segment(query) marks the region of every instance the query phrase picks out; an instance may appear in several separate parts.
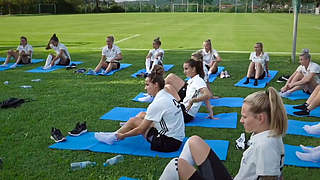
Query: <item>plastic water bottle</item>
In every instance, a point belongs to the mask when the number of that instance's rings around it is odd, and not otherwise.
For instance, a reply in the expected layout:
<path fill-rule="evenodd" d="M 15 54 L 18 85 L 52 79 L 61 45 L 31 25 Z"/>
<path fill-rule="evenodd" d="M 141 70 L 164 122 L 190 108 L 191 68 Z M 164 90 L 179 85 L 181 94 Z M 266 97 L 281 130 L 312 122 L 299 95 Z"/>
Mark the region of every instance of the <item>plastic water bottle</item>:
<path fill-rule="evenodd" d="M 104 166 L 105 167 L 116 164 L 123 161 L 124 159 L 125 158 L 121 155 L 118 155 L 114 157 L 106 160 L 107 161 L 103 164 Z"/>
<path fill-rule="evenodd" d="M 9 84 L 9 81 L 5 81 L 4 84 L 7 85 Z"/>
<path fill-rule="evenodd" d="M 85 168 L 89 166 L 96 166 L 96 162 L 86 161 L 82 161 L 84 162 L 77 162 L 71 163 L 71 170 L 73 170 L 73 171 Z"/>
<path fill-rule="evenodd" d="M 19 87 L 23 88 L 32 88 L 32 86 L 28 85 L 24 85 Z"/>
<path fill-rule="evenodd" d="M 40 79 L 34 79 L 30 81 L 34 82 L 38 82 L 42 80 Z"/>

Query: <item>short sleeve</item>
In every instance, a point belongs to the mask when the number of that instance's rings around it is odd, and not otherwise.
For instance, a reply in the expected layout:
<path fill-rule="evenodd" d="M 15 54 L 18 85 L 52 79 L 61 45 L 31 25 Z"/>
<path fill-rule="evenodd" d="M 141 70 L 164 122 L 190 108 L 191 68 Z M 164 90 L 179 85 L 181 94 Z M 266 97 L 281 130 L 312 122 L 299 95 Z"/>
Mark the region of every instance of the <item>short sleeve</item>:
<path fill-rule="evenodd" d="M 105 56 L 106 56 L 107 52 L 105 51 L 107 50 L 105 46 L 102 50 L 102 55 Z"/>
<path fill-rule="evenodd" d="M 298 72 L 302 73 L 302 67 L 303 69 L 302 65 L 299 65 L 297 69 L 295 70 Z"/>
<path fill-rule="evenodd" d="M 252 53 L 250 53 L 249 60 L 251 60 L 252 62 L 254 54 Z"/>
<path fill-rule="evenodd" d="M 219 53 L 215 50 L 213 50 L 213 55 L 216 57 L 220 56 L 219 55 Z"/>
<path fill-rule="evenodd" d="M 30 44 L 29 47 L 28 51 L 29 51 L 33 52 L 33 48 Z"/>
<path fill-rule="evenodd" d="M 119 47 L 118 47 L 116 47 L 116 52 L 115 50 L 116 54 L 117 55 L 121 53 L 121 51 Z"/>
<path fill-rule="evenodd" d="M 280 174 L 281 154 L 278 154 L 280 153 L 276 151 L 276 148 L 270 148 L 270 144 L 264 144 L 266 143 L 258 145 L 255 150 L 256 170 L 256 175 L 259 176 L 279 176 Z"/>
<path fill-rule="evenodd" d="M 206 87 L 207 87 L 207 86 L 204 80 L 203 80 L 200 76 L 198 80 L 193 83 L 195 83 L 194 87 L 198 87 L 196 89 L 198 90 L 203 88 Z"/>
<path fill-rule="evenodd" d="M 16 50 L 20 50 L 21 48 L 20 47 L 22 46 L 19 45 Z"/>
<path fill-rule="evenodd" d="M 310 68 L 310 72 L 312 73 L 319 74 L 320 72 L 320 67 L 317 63 L 316 65 L 314 62 Z"/>
<path fill-rule="evenodd" d="M 266 53 L 264 54 L 265 58 L 265 61 L 269 61 L 269 57 L 268 53 Z"/>
<path fill-rule="evenodd" d="M 163 114 L 163 111 L 159 108 L 160 107 L 155 105 L 157 104 L 152 103 L 148 106 L 146 114 L 145 119 L 148 120 L 156 122 L 160 122 L 162 118 Z"/>

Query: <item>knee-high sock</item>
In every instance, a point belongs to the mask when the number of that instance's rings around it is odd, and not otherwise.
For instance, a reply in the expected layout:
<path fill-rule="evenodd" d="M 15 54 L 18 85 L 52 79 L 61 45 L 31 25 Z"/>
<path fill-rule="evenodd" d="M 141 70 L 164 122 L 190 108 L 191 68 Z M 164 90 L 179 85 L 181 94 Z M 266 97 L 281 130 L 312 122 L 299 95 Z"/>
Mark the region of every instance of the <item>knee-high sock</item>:
<path fill-rule="evenodd" d="M 308 147 L 301 145 L 300 146 L 304 152 L 309 153 L 309 152 L 320 151 L 320 146 L 315 147 L 311 148 L 313 147 Z"/>
<path fill-rule="evenodd" d="M 182 158 L 187 161 L 190 165 L 194 166 L 195 164 L 194 160 L 193 160 L 189 145 L 189 138 L 186 142 L 180 155 L 179 158 Z"/>
<path fill-rule="evenodd" d="M 45 66 L 43 67 L 46 67 L 50 66 L 51 62 L 53 58 L 52 59 L 52 55 L 48 55 L 47 59 L 46 60 Z"/>
<path fill-rule="evenodd" d="M 168 163 L 159 179 L 160 180 L 179 180 L 178 167 L 178 158 L 175 158 L 173 159 Z"/>
<path fill-rule="evenodd" d="M 150 68 L 151 60 L 150 58 L 147 58 L 145 62 L 146 72 L 149 73 L 151 72 L 151 66 Z"/>

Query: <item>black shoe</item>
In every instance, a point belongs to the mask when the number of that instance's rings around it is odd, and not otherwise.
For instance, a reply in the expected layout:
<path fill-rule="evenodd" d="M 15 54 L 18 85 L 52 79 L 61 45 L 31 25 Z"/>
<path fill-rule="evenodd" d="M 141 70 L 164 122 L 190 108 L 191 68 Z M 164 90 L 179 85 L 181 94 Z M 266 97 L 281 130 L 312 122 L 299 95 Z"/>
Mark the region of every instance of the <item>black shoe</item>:
<path fill-rule="evenodd" d="M 56 142 L 61 142 L 66 140 L 66 138 L 64 137 L 59 129 L 52 127 L 51 136 L 50 138 Z"/>
<path fill-rule="evenodd" d="M 85 68 L 80 68 L 82 69 L 79 69 L 73 72 L 76 73 L 77 73 L 81 74 L 87 71 L 86 70 Z"/>
<path fill-rule="evenodd" d="M 249 82 L 249 78 L 247 78 L 245 82 L 242 84 L 248 84 Z"/>
<path fill-rule="evenodd" d="M 85 122 L 81 124 L 79 122 L 75 125 L 77 126 L 71 131 L 67 133 L 69 133 L 69 135 L 74 136 L 78 136 L 82 134 L 87 132 L 87 129 L 86 122 Z"/>
<path fill-rule="evenodd" d="M 72 63 L 71 65 L 67 66 L 66 65 L 66 70 L 68 70 L 76 68 L 76 64 Z"/>
<path fill-rule="evenodd" d="M 259 80 L 255 79 L 254 84 L 254 86 L 257 86 L 258 85 L 258 81 Z"/>
<path fill-rule="evenodd" d="M 307 105 L 305 102 L 304 104 L 296 106 L 293 106 L 294 109 L 306 110 L 307 109 Z"/>
<path fill-rule="evenodd" d="M 309 115 L 310 114 L 310 110 L 307 109 L 305 110 L 294 112 L 292 112 L 296 115 L 302 116 Z"/>
<path fill-rule="evenodd" d="M 137 77 L 144 78 L 146 78 L 148 74 L 143 72 L 139 73 L 141 74 L 137 74 Z"/>

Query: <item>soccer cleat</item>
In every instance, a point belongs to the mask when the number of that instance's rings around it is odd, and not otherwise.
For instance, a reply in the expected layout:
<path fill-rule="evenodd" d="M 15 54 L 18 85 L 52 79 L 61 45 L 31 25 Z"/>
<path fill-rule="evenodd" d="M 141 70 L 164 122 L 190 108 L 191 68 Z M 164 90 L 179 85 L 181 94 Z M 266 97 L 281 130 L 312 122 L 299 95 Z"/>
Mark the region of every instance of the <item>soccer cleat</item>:
<path fill-rule="evenodd" d="M 115 132 L 111 133 L 105 133 L 101 132 L 99 133 L 95 133 L 95 137 L 98 141 L 111 145 L 116 141 L 117 141 L 117 137 Z"/>
<path fill-rule="evenodd" d="M 51 65 L 47 66 L 45 66 L 41 69 L 46 70 L 51 69 Z"/>
<path fill-rule="evenodd" d="M 310 110 L 306 109 L 305 110 L 294 112 L 292 112 L 296 115 L 301 116 L 305 116 L 310 114 Z"/>
<path fill-rule="evenodd" d="M 153 97 L 151 95 L 147 95 L 147 96 L 139 98 L 138 97 L 138 101 L 143 102 L 152 102 L 153 101 Z"/>
<path fill-rule="evenodd" d="M 258 85 L 258 81 L 259 80 L 255 79 L 254 84 L 254 86 L 257 86 Z"/>
<path fill-rule="evenodd" d="M 51 134 L 50 138 L 56 142 L 62 142 L 66 140 L 66 138 L 64 137 L 59 129 L 52 127 Z"/>
<path fill-rule="evenodd" d="M 8 67 L 8 64 L 3 64 L 1 65 L 0 66 L 1 67 Z"/>
<path fill-rule="evenodd" d="M 82 134 L 87 132 L 87 129 L 86 122 L 85 122 L 81 124 L 78 122 L 76 125 L 76 126 L 73 130 L 68 132 L 69 135 L 74 136 L 80 136 Z"/>

